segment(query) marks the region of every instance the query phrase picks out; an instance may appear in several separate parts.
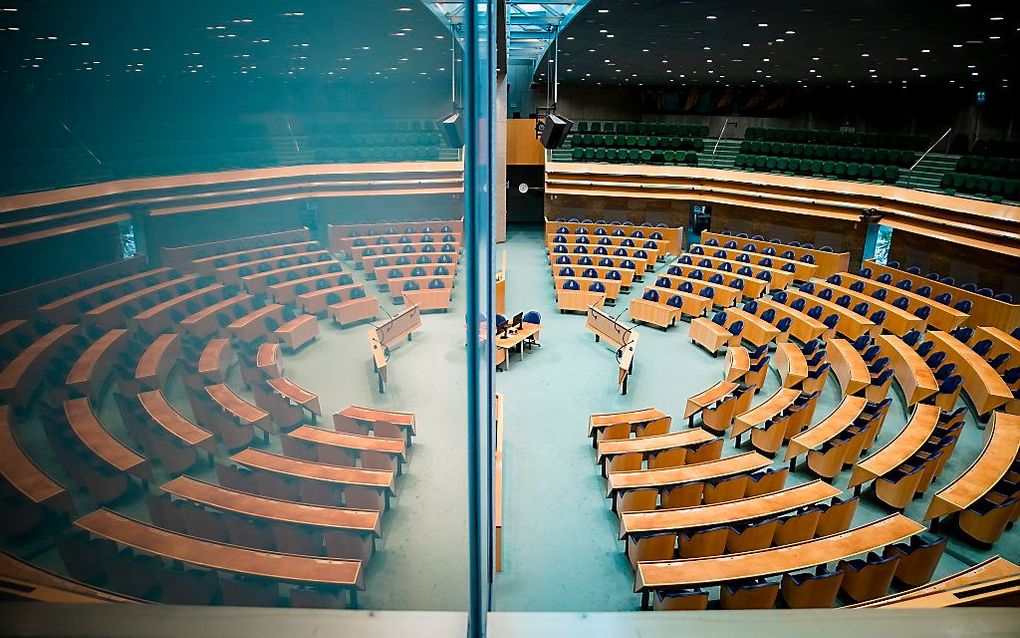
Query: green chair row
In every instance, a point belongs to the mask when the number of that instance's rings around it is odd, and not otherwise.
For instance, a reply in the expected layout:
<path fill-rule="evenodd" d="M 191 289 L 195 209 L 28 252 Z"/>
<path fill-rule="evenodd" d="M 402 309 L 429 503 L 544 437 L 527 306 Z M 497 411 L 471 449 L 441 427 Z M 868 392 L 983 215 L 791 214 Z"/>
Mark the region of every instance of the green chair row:
<path fill-rule="evenodd" d="M 956 171 L 962 173 L 993 176 L 1001 176 L 1013 178 L 1020 177 L 1020 159 L 967 155 L 962 157 L 957 161 Z"/>
<path fill-rule="evenodd" d="M 854 133 L 837 130 L 818 130 L 798 128 L 770 128 L 748 127 L 745 131 L 745 139 L 754 140 L 827 144 L 881 148 L 916 149 L 924 148 L 929 137 L 921 135 L 878 133 Z"/>
<path fill-rule="evenodd" d="M 678 123 L 656 122 L 601 121 L 578 121 L 577 131 L 581 133 L 620 133 L 634 135 L 656 135 L 690 137 L 707 137 L 709 130 L 708 125 L 682 124 Z"/>
<path fill-rule="evenodd" d="M 900 174 L 899 167 L 887 165 L 814 159 L 778 158 L 759 155 L 738 155 L 734 159 L 734 168 L 749 170 L 832 177 L 843 179 L 875 180 L 890 183 L 896 182 Z"/>
<path fill-rule="evenodd" d="M 994 198 L 1003 198 L 1016 200 L 1020 191 L 1020 179 L 1000 178 L 953 172 L 947 172 L 942 178 L 941 187 L 951 193 L 960 192 L 987 196 Z"/>
<path fill-rule="evenodd" d="M 772 142 L 752 140 L 742 140 L 739 152 L 745 154 L 782 156 L 813 159 L 834 160 L 897 165 L 903 167 L 910 167 L 917 158 L 917 153 L 907 150 L 866 148 L 851 146 L 838 146 L 819 144 L 808 144 L 785 142 Z"/>
<path fill-rule="evenodd" d="M 443 144 L 443 137 L 437 132 L 421 132 L 409 133 L 360 133 L 340 135 L 329 135 L 313 139 L 318 146 L 328 147 L 341 146 L 439 146 Z"/>
<path fill-rule="evenodd" d="M 675 150 L 693 150 L 700 151 L 704 149 L 704 141 L 700 138 L 667 137 L 620 135 L 584 134 L 573 134 L 570 140 L 571 147 L 591 147 L 624 148 Z"/>
<path fill-rule="evenodd" d="M 698 155 L 693 152 L 675 152 L 671 150 L 648 150 L 604 148 L 574 148 L 571 153 L 571 160 L 574 161 L 628 163 L 657 164 L 698 166 Z"/>

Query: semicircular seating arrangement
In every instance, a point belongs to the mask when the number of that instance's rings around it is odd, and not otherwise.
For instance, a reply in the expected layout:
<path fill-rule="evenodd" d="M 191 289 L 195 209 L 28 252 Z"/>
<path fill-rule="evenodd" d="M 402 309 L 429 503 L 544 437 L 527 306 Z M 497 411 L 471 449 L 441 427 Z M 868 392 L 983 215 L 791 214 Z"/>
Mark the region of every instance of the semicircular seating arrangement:
<path fill-rule="evenodd" d="M 1 533 L 6 537 L 50 539 L 70 578 L 54 576 L 4 555 L 5 578 L 15 573 L 99 600 L 147 600 L 167 603 L 331 607 L 356 607 L 401 475 L 407 471 L 408 451 L 416 431 L 415 414 L 353 405 L 337 413 L 327 428 L 316 425 L 323 413 L 318 396 L 284 374 L 284 353 L 301 351 L 320 336 L 315 310 L 343 327 L 376 318 L 379 302 L 303 230 L 168 249 L 162 257 L 170 266 L 115 274 L 45 300 L 34 317 L 2 324 L 3 367 L 0 371 L 0 474 L 5 478 Z M 456 261 L 449 261 L 442 272 L 415 273 L 431 282 L 421 291 L 450 290 Z M 390 238 L 376 225 L 340 230 L 346 236 Z M 25 429 L 37 422 L 45 438 L 24 446 Z M 456 246 L 452 222 L 419 222 L 406 231 L 424 233 L 419 226 L 443 225 Z"/>

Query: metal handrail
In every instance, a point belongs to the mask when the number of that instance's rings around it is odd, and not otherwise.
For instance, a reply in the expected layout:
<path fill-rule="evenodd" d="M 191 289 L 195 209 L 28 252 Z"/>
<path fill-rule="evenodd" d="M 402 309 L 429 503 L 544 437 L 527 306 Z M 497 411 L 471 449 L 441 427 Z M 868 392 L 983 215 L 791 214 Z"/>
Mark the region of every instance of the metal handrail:
<path fill-rule="evenodd" d="M 913 186 L 914 170 L 937 145 L 951 133 L 953 127 L 950 127 L 935 141 L 907 171 L 907 187 L 912 188 Z"/>
<path fill-rule="evenodd" d="M 712 165 L 714 168 L 718 168 L 716 161 L 716 153 L 719 145 L 721 141 L 722 136 L 727 126 L 732 123 L 729 119 L 726 119 L 721 129 L 712 152 L 711 159 L 712 157 Z"/>

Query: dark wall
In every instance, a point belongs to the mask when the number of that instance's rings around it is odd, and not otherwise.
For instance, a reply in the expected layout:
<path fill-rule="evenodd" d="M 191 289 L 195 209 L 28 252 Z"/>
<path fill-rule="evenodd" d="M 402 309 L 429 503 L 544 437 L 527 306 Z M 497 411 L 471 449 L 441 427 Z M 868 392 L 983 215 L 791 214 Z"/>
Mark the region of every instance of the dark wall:
<path fill-rule="evenodd" d="M 654 224 L 664 223 L 671 227 L 688 226 L 692 201 L 686 200 L 673 200 L 565 195 L 548 195 L 545 199 L 545 213 L 547 218 L 570 217 L 598 219 L 609 221 L 630 221 L 636 224 L 647 222 Z"/>
<path fill-rule="evenodd" d="M 996 292 L 1007 292 L 1020 300 L 1020 259 L 995 252 L 984 251 L 939 240 L 930 236 L 901 230 L 893 230 L 889 259 L 899 261 L 902 268 L 917 266 L 925 273 L 936 272 L 943 276 L 953 276 L 958 284 L 972 282 L 981 287 L 990 287 Z"/>
<path fill-rule="evenodd" d="M 14 291 L 119 260 L 123 257 L 118 225 L 114 224 L 90 229 L 71 234 L 62 235 L 0 248 L 0 293 Z"/>
<path fill-rule="evenodd" d="M 544 166 L 540 165 L 529 166 L 519 165 L 509 165 L 507 169 L 507 195 L 506 199 L 507 219 L 508 223 L 539 223 L 543 222 L 544 204 L 543 188 L 544 180 Z M 522 194 L 519 187 L 522 183 L 529 187 L 528 191 Z"/>

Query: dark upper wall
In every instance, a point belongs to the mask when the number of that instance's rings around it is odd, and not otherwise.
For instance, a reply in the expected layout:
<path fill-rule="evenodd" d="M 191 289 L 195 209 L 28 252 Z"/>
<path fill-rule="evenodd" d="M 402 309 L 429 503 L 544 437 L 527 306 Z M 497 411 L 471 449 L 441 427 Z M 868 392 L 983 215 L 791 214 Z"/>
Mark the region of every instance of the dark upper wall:
<path fill-rule="evenodd" d="M 987 90 L 985 105 L 976 104 L 976 95 L 965 89 L 947 88 L 943 90 L 906 90 L 893 88 L 823 89 L 819 90 L 771 88 L 763 91 L 753 87 L 742 89 L 679 87 L 592 86 L 574 83 L 560 85 L 559 112 L 573 119 L 674 120 L 710 125 L 710 136 L 718 135 L 724 121 L 731 120 L 724 137 L 742 137 L 747 126 L 799 127 L 821 129 L 851 125 L 862 131 L 895 132 L 926 134 L 934 140 L 950 127 L 954 129 L 953 137 L 962 136 L 961 143 L 978 139 L 1020 139 L 1020 98 L 1010 90 Z M 544 105 L 544 86 L 536 88 Z"/>

